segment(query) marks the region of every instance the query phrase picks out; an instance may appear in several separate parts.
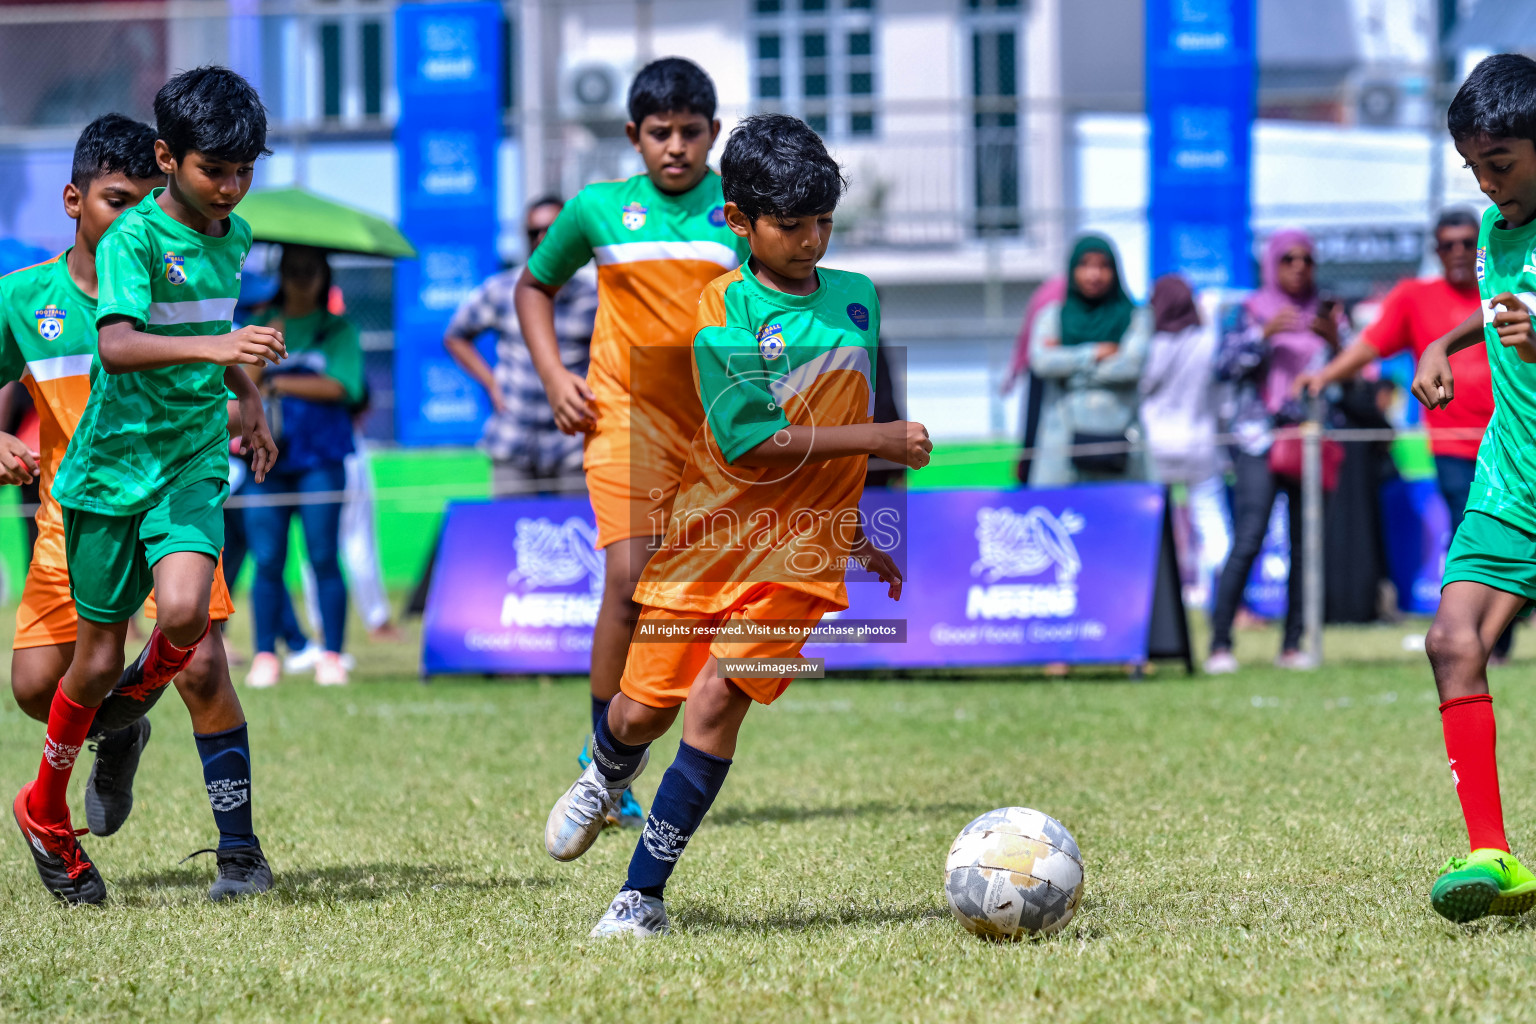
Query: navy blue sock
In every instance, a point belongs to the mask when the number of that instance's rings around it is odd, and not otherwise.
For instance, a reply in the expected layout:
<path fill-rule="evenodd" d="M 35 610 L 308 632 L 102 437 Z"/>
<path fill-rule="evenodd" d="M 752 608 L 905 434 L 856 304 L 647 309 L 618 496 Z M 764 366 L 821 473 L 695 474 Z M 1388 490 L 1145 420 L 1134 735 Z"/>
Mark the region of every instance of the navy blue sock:
<path fill-rule="evenodd" d="M 243 725 L 217 733 L 194 736 L 202 762 L 206 788 L 216 825 L 220 834 L 218 846 L 221 850 L 258 845 L 252 825 L 250 760 L 247 725 Z"/>
<path fill-rule="evenodd" d="M 595 725 L 592 752 L 593 759 L 600 774 L 611 782 L 631 776 L 639 765 L 650 744 L 632 745 L 623 744 L 616 739 L 608 726 L 607 715 L 600 716 Z"/>
<path fill-rule="evenodd" d="M 677 861 L 720 790 L 732 762 L 682 743 L 675 759 L 664 775 L 651 807 L 645 827 L 632 858 L 624 888 L 637 890 L 644 895 L 660 898 Z"/>
<path fill-rule="evenodd" d="M 609 701 L 601 699 L 595 696 L 590 696 L 592 729 L 595 734 L 598 727 L 598 721 L 604 717 Z"/>

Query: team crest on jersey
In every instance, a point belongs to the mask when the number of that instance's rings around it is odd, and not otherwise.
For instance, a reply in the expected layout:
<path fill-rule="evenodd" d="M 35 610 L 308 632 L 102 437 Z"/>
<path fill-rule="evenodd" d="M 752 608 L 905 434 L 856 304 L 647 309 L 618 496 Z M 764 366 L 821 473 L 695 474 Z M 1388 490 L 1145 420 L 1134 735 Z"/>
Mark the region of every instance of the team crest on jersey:
<path fill-rule="evenodd" d="M 869 309 L 860 303 L 852 303 L 845 308 L 851 322 L 861 331 L 867 331 L 869 324 Z"/>
<path fill-rule="evenodd" d="M 38 332 L 44 340 L 52 342 L 58 340 L 62 335 L 67 312 L 50 303 L 42 309 L 35 311 Z"/>
<path fill-rule="evenodd" d="M 762 327 L 757 334 L 757 338 L 760 355 L 766 360 L 775 360 L 784 353 L 785 344 L 782 335 L 782 326 L 778 323 L 772 323 Z"/>
<path fill-rule="evenodd" d="M 1476 277 L 1480 282 L 1484 279 L 1487 251 L 1486 247 L 1481 246 L 1476 250 L 1475 265 Z"/>
<path fill-rule="evenodd" d="M 638 230 L 644 226 L 647 218 L 648 208 L 636 202 L 632 202 L 622 209 L 622 223 L 625 228 L 632 231 Z"/>
<path fill-rule="evenodd" d="M 172 252 L 166 252 L 163 256 L 165 268 L 165 278 L 170 284 L 179 286 L 186 283 L 187 279 L 184 264 L 185 258 Z"/>
<path fill-rule="evenodd" d="M 717 206 L 712 208 L 708 215 L 708 220 L 711 225 L 718 228 L 725 226 L 726 222 L 723 206 Z"/>

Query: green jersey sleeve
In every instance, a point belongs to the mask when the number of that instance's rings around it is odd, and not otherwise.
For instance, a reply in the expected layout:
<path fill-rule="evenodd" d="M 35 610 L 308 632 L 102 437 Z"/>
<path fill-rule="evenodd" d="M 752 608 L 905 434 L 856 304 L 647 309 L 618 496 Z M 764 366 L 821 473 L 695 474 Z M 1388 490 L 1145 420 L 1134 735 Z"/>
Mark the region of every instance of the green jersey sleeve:
<path fill-rule="evenodd" d="M 19 380 L 26 370 L 26 361 L 20 347 L 20 340 L 17 336 L 15 312 L 21 300 L 4 278 L 0 278 L 0 386 Z"/>
<path fill-rule="evenodd" d="M 705 326 L 695 335 L 694 350 L 700 396 L 710 430 L 727 462 L 733 462 L 790 424 L 770 390 L 771 375 L 765 370 L 754 336 L 746 329 L 723 326 Z"/>
<path fill-rule="evenodd" d="M 136 328 L 142 329 L 147 323 L 151 298 L 152 255 L 148 241 L 137 233 L 124 230 L 109 230 L 99 243 L 96 256 L 99 295 L 96 317 L 97 324 L 110 317 L 125 317 L 133 321 Z"/>
<path fill-rule="evenodd" d="M 526 267 L 531 276 L 547 287 L 562 287 L 583 266 L 593 257 L 593 250 L 584 222 L 583 212 L 586 206 L 587 189 L 583 191 L 567 203 L 550 227 L 543 240 L 530 255 Z"/>
<path fill-rule="evenodd" d="M 362 400 L 364 389 L 363 354 L 361 349 L 359 331 L 348 318 L 336 318 L 328 332 L 321 349 L 325 358 L 326 374 L 341 383 L 345 390 L 348 402 L 354 405 Z"/>

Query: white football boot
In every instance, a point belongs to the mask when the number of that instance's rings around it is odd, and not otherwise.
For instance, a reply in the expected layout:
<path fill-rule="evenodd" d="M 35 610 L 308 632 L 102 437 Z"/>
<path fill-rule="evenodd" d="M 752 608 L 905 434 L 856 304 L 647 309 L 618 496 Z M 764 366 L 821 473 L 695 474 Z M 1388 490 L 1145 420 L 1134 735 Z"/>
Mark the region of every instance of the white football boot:
<path fill-rule="evenodd" d="M 590 933 L 589 938 L 634 937 L 640 940 L 669 933 L 669 921 L 663 900 L 653 897 L 645 896 L 634 890 L 625 890 L 618 894 L 605 914 Z"/>
<path fill-rule="evenodd" d="M 647 749 L 634 773 L 612 785 L 599 771 L 595 762 L 587 766 L 578 778 L 553 807 L 547 819 L 545 836 L 546 850 L 553 859 L 564 862 L 575 860 L 588 850 L 599 834 L 608 824 L 610 815 L 617 819 L 619 799 L 648 764 L 649 754 Z"/>

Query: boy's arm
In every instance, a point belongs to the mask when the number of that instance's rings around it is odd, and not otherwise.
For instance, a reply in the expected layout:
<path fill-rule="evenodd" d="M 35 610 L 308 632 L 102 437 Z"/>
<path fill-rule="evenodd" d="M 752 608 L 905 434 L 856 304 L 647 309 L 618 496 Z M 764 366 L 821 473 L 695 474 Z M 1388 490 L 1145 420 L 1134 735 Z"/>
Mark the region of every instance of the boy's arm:
<path fill-rule="evenodd" d="M 594 396 L 583 377 L 566 369 L 561 358 L 554 320 L 554 297 L 559 287 L 543 284 L 525 268 L 515 286 L 514 303 L 524 340 L 535 368 L 544 386 L 557 425 L 564 434 L 588 433 L 595 429 L 595 409 L 592 404 Z"/>
<path fill-rule="evenodd" d="M 1445 408 L 1454 397 L 1454 381 L 1448 357 L 1467 348 L 1483 337 L 1483 311 L 1480 303 L 1478 309 L 1452 330 L 1426 347 L 1417 364 L 1411 392 L 1427 409 Z M 1528 324 L 1531 319 L 1528 315 L 1524 318 Z"/>
<path fill-rule="evenodd" d="M 896 421 L 887 423 L 856 424 L 830 427 L 788 425 L 733 460 L 733 464 L 751 468 L 797 467 L 805 463 L 821 462 L 852 456 L 874 456 L 918 470 L 929 463 L 933 446 L 925 427 L 916 421 Z"/>
<path fill-rule="evenodd" d="M 593 257 L 592 248 L 582 224 L 582 210 L 589 194 L 585 189 L 565 205 L 538 246 L 532 251 L 514 290 L 514 304 L 525 343 L 546 391 L 558 428 L 566 434 L 588 433 L 596 428 L 593 394 L 583 377 L 566 369 L 560 356 L 554 316 L 554 297 L 569 279 Z"/>
<path fill-rule="evenodd" d="M 99 325 L 98 351 L 103 370 L 114 374 L 137 372 L 189 364 L 210 363 L 227 367 L 242 365 L 262 366 L 279 362 L 286 356 L 282 332 L 269 327 L 247 326 L 223 335 L 169 336 L 150 334 L 138 329 L 135 321 L 127 316 L 107 316 Z"/>
<path fill-rule="evenodd" d="M 0 422 L 9 423 L 23 386 L 19 382 L 20 376 L 25 372 L 26 364 L 7 320 L 0 317 L 0 380 L 5 383 L 0 389 Z M 31 484 L 39 472 L 37 456 L 24 442 L 8 433 L 0 432 L 0 484 Z M 10 306 L 12 296 L 0 294 L 0 302 Z"/>
<path fill-rule="evenodd" d="M 278 451 L 268 425 L 258 389 L 244 371 L 237 366 L 228 366 L 224 374 L 224 385 L 235 395 L 239 413 L 241 438 L 241 453 L 250 456 L 252 473 L 255 480 L 260 483 L 276 460 Z"/>

